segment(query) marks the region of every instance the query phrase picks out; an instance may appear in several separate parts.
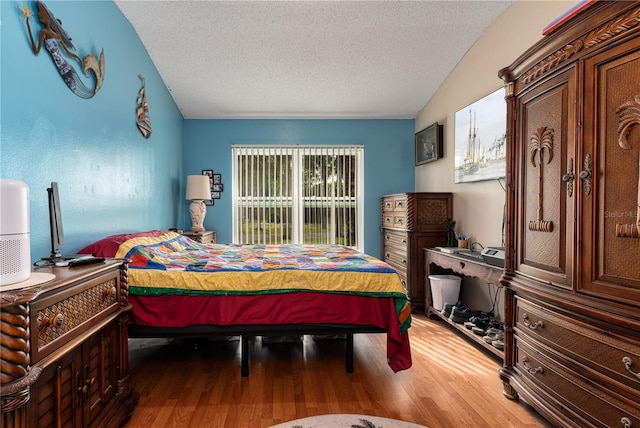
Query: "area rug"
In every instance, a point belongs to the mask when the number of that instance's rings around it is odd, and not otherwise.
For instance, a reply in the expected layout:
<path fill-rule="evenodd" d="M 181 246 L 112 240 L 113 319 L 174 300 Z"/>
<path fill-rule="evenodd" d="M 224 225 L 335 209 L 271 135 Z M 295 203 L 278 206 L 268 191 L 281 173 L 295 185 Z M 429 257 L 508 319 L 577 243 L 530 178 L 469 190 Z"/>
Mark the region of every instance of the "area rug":
<path fill-rule="evenodd" d="M 427 428 L 425 426 L 393 419 L 365 415 L 353 414 L 329 414 L 324 415 L 308 417 L 272 426 L 271 428 Z"/>

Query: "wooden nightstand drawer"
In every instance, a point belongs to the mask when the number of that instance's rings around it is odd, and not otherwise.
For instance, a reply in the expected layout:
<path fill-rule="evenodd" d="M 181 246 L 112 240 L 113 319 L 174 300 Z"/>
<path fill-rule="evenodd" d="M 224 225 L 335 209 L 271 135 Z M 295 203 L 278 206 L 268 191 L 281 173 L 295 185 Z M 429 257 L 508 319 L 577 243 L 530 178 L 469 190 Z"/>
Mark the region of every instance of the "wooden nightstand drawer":
<path fill-rule="evenodd" d="M 572 363 L 577 362 L 603 379 L 598 382 L 608 383 L 613 390 L 626 387 L 640 391 L 640 342 L 633 341 L 629 338 L 623 340 L 611 332 L 598 329 L 591 325 L 583 324 L 520 298 L 516 298 L 516 321 L 515 330 L 517 336 L 527 336 L 554 349 L 560 350 Z"/>
<path fill-rule="evenodd" d="M 113 271 L 90 280 L 61 290 L 39 300 L 31 306 L 31 323 L 34 334 L 31 351 L 32 363 L 36 363 L 45 356 L 58 349 L 63 344 L 72 340 L 97 322 L 106 318 L 109 314 L 117 312 L 120 308 L 119 301 L 120 290 L 119 271 Z"/>
<path fill-rule="evenodd" d="M 205 244 L 216 244 L 216 230 L 207 230 L 203 232 L 194 233 L 186 231 L 181 234 L 197 242 Z"/>

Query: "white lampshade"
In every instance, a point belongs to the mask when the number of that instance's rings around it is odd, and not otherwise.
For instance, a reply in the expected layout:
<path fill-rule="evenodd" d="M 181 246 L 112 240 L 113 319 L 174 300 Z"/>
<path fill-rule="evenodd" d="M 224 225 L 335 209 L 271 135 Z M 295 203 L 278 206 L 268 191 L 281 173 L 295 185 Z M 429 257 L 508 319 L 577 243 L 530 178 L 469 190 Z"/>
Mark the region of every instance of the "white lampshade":
<path fill-rule="evenodd" d="M 209 177 L 205 175 L 187 175 L 186 194 L 185 200 L 211 200 L 211 195 Z"/>

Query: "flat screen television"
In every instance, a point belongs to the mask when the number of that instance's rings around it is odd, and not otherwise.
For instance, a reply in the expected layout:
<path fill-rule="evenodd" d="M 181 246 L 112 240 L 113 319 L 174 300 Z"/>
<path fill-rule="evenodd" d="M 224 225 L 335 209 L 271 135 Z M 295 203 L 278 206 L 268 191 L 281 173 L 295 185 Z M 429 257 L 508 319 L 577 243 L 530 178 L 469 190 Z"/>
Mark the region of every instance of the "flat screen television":
<path fill-rule="evenodd" d="M 64 234 L 62 221 L 58 188 L 57 182 L 52 182 L 51 187 L 47 189 L 48 195 L 49 213 L 51 240 L 51 253 L 50 257 L 53 259 L 58 259 L 62 257 L 60 250 L 60 246 L 64 243 Z"/>
<path fill-rule="evenodd" d="M 42 259 L 45 260 L 50 260 L 53 262 L 72 259 L 78 256 L 76 255 L 62 255 L 61 251 L 61 247 L 64 242 L 64 234 L 60 201 L 57 182 L 52 182 L 50 188 L 47 188 L 49 211 L 50 234 L 51 238 L 51 255 Z"/>

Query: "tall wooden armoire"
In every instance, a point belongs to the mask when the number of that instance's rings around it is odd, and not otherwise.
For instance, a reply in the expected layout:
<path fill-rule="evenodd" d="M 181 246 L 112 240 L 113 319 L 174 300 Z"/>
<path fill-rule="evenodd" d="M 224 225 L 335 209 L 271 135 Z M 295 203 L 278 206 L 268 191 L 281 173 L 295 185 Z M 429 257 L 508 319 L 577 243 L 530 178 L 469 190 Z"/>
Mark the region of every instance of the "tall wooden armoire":
<path fill-rule="evenodd" d="M 595 1 L 547 35 L 499 74 L 505 83 L 508 108 L 507 225 L 507 266 L 502 281 L 506 291 L 506 332 L 505 365 L 501 372 L 506 394 L 512 398 L 521 397 L 558 426 L 640 427 L 640 6 L 640 2 Z"/>

